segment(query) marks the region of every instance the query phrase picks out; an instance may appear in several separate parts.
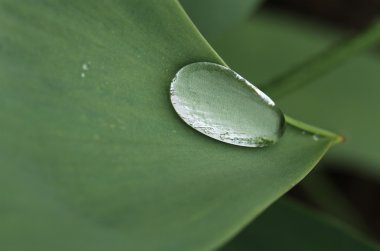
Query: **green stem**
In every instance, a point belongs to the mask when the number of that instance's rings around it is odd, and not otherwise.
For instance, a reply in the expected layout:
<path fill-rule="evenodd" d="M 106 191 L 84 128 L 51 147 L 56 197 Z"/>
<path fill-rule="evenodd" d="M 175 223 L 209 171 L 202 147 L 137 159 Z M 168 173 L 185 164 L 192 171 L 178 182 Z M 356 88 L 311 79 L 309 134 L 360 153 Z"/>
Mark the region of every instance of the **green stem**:
<path fill-rule="evenodd" d="M 333 47 L 319 54 L 295 68 L 276 78 L 267 84 L 261 87 L 263 91 L 268 93 L 272 98 L 278 98 L 304 85 L 309 83 L 313 80 L 332 70 L 337 66 L 353 56 L 378 44 L 380 40 L 380 21 L 378 20 L 367 29 L 348 40 L 344 41 Z"/>
<path fill-rule="evenodd" d="M 329 138 L 331 140 L 332 144 L 336 144 L 340 143 L 344 141 L 344 137 L 341 135 L 336 134 L 327 130 L 326 130 L 316 127 L 310 125 L 292 118 L 289 116 L 285 115 L 285 119 L 287 123 L 291 125 L 299 128 L 309 132 Z"/>

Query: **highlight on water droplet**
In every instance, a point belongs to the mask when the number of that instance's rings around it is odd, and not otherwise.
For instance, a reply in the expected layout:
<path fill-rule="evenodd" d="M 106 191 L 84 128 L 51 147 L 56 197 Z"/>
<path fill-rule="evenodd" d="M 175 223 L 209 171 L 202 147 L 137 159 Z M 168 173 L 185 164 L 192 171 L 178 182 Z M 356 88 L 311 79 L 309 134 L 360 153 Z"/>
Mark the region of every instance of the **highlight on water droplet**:
<path fill-rule="evenodd" d="M 312 137 L 314 141 L 318 141 L 319 140 L 319 136 L 315 134 L 312 136 Z"/>
<path fill-rule="evenodd" d="M 85 72 L 89 70 L 89 64 L 87 63 L 83 63 L 81 66 L 82 71 L 80 75 L 82 77 L 80 78 L 84 78 L 86 77 L 86 73 Z"/>
<path fill-rule="evenodd" d="M 227 67 L 213 63 L 204 62 L 190 64 L 180 69 L 172 81 L 170 89 L 170 98 L 175 110 L 182 119 L 189 125 L 196 130 L 210 137 L 229 144 L 250 147 L 261 147 L 273 144 L 277 142 L 283 134 L 285 127 L 285 121 L 283 113 L 276 107 L 274 102 L 265 94 L 238 74 Z"/>
<path fill-rule="evenodd" d="M 82 69 L 85 71 L 87 71 L 89 68 L 88 64 L 84 63 L 83 65 L 82 63 Z"/>

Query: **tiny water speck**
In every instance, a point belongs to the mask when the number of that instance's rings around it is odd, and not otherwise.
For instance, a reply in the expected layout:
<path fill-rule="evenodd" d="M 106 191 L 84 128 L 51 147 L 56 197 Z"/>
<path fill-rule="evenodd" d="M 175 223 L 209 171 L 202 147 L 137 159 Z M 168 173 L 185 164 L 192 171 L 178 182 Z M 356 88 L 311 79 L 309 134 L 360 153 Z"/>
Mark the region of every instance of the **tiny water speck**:
<path fill-rule="evenodd" d="M 88 63 L 87 65 L 86 63 L 82 65 L 82 69 L 85 71 L 87 71 L 89 68 Z"/>
<path fill-rule="evenodd" d="M 317 135 L 313 135 L 312 137 L 314 141 L 318 141 L 319 140 L 319 136 Z"/>
<path fill-rule="evenodd" d="M 285 129 L 285 121 L 283 113 L 276 107 L 274 102 L 265 94 L 255 86 L 235 72 L 224 66 L 217 64 L 206 62 L 199 62 L 190 64 L 180 69 L 172 80 L 170 90 L 170 99 L 175 110 L 182 120 L 196 130 L 210 137 L 223 142 L 235 145 L 250 147 L 261 147 L 273 144 L 279 140 L 283 134 Z"/>
<path fill-rule="evenodd" d="M 84 72 L 82 72 L 81 75 L 82 79 L 83 78 L 86 76 Z"/>

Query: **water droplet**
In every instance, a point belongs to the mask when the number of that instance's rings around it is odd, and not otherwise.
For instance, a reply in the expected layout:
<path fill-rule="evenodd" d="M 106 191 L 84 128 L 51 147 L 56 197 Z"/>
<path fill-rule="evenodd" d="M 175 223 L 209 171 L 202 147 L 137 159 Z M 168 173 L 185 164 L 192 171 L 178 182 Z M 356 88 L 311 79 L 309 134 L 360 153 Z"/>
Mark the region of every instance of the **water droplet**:
<path fill-rule="evenodd" d="M 82 79 L 83 78 L 85 77 L 85 73 L 83 71 L 81 74 Z"/>
<path fill-rule="evenodd" d="M 314 141 L 318 141 L 319 140 L 319 136 L 317 135 L 313 135 L 312 137 Z"/>
<path fill-rule="evenodd" d="M 212 138 L 231 144 L 249 147 L 260 147 L 272 144 L 278 141 L 284 132 L 285 122 L 283 114 L 275 105 L 271 99 L 256 87 L 236 73 L 228 68 L 217 64 L 205 62 L 201 62 L 188 65 L 179 70 L 172 81 L 170 91 L 171 101 L 177 113 L 185 122 L 198 131 Z"/>
<path fill-rule="evenodd" d="M 85 71 L 87 71 L 89 68 L 88 64 L 84 63 L 82 66 L 82 69 Z"/>

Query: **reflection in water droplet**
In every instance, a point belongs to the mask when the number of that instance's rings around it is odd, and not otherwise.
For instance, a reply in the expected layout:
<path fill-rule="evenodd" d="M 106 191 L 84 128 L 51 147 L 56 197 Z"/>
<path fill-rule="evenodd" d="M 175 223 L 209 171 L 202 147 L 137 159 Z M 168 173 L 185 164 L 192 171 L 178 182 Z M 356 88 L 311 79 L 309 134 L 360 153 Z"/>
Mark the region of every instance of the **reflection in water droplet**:
<path fill-rule="evenodd" d="M 218 64 L 203 62 L 190 64 L 184 67 L 178 72 L 172 81 L 170 91 L 171 101 L 176 111 L 183 120 L 192 127 L 202 133 L 212 138 L 231 144 L 250 147 L 260 147 L 275 143 L 282 136 L 285 126 L 285 121 L 282 112 L 277 108 L 272 100 L 257 88 L 232 70 Z"/>

